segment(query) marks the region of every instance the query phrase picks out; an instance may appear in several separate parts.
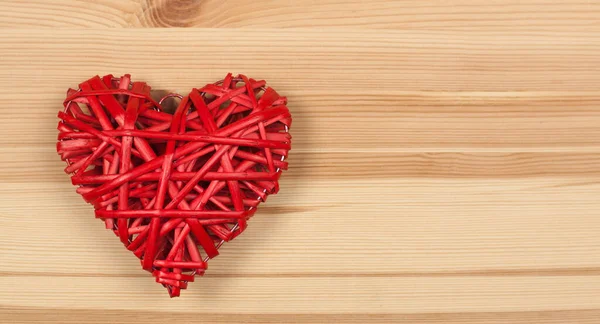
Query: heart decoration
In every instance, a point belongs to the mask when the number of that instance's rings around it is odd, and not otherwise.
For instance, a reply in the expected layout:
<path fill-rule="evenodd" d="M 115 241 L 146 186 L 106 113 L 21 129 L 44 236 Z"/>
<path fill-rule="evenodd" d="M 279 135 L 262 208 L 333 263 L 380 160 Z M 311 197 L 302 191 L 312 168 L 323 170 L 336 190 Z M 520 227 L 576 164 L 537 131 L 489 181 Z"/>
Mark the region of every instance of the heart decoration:
<path fill-rule="evenodd" d="M 158 283 L 166 287 L 171 297 L 178 296 L 197 275 L 203 275 L 207 267 L 207 261 L 218 255 L 219 246 L 241 234 L 247 228 L 247 221 L 269 194 L 277 193 L 279 176 L 287 167 L 285 160 L 291 147 L 291 137 L 288 132 L 292 120 L 284 98 L 264 82 L 229 74 L 221 81 L 193 90 L 185 97 L 171 93 L 156 103 L 150 95 L 150 86 L 143 82 L 132 82 L 129 74 L 116 79 L 111 75 L 94 77 L 80 84 L 77 90 L 69 89 L 63 111 L 59 113 L 57 152 L 67 164 L 65 172 L 71 175 L 72 182 L 85 200 L 94 205 L 96 218 L 102 219 L 106 225 L 141 262 L 143 269 L 150 271 Z M 166 113 L 160 105 L 165 98 L 180 97 L 180 103 L 173 114 Z"/>

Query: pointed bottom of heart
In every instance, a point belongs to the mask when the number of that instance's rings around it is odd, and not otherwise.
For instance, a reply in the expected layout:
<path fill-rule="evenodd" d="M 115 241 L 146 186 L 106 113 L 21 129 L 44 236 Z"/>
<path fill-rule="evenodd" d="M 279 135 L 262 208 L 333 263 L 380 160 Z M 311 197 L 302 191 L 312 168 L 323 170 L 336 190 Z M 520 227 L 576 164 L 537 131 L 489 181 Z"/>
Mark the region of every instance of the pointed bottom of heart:
<path fill-rule="evenodd" d="M 133 241 L 129 241 L 124 245 L 128 250 L 132 250 L 133 254 L 139 258 L 142 268 L 150 272 L 157 282 L 165 287 L 171 297 L 178 297 L 182 289 L 186 289 L 189 282 L 193 282 L 196 276 L 203 276 L 208 266 L 208 260 L 215 257 L 219 254 L 218 250 L 224 243 L 232 240 L 243 232 L 247 226 L 235 225 L 227 231 L 220 233 L 222 239 L 213 238 L 206 233 L 196 232 L 202 228 L 188 225 L 188 222 L 194 222 L 195 220 L 174 219 L 161 224 L 162 228 L 176 227 L 171 237 L 157 239 L 156 242 L 160 242 L 158 253 L 152 258 L 145 258 L 145 253 L 154 248 L 146 246 L 152 241 L 146 241 L 138 246 L 137 242 L 146 238 L 139 235 L 133 237 Z M 204 257 L 198 253 L 198 246 L 196 246 L 196 237 L 204 236 L 212 242 L 206 244 Z M 118 237 L 120 232 L 113 229 L 114 234 Z M 148 228 L 149 233 L 153 232 Z M 151 226 L 150 222 L 147 227 Z M 193 232 L 190 228 L 194 228 Z"/>
<path fill-rule="evenodd" d="M 164 285 L 167 289 L 171 297 L 175 297 L 179 295 L 181 289 L 187 289 L 187 282 L 193 282 L 195 276 L 172 272 L 167 271 L 167 272 L 156 270 L 151 274 L 156 278 L 156 282 Z M 196 273 L 196 275 L 204 275 L 204 270 L 200 273 Z"/>

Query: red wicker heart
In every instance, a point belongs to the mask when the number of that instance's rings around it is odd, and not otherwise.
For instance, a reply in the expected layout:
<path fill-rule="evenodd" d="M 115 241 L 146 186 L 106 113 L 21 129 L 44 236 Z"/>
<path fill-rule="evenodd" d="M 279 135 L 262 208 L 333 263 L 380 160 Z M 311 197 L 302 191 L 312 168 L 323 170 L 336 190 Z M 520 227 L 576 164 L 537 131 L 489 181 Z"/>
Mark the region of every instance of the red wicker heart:
<path fill-rule="evenodd" d="M 141 261 L 142 267 L 152 273 L 158 282 L 166 287 L 171 297 L 177 296 L 196 275 L 203 275 L 209 259 L 215 257 L 221 244 L 234 238 L 243 232 L 260 202 L 266 200 L 267 195 L 277 192 L 279 175 L 288 167 L 285 161 L 292 141 L 288 131 L 291 124 L 291 116 L 286 105 L 286 98 L 280 96 L 263 82 L 229 74 L 222 81 L 193 90 L 181 100 L 174 114 L 167 114 L 150 95 L 150 86 L 142 82 L 131 82 L 129 74 L 118 78 L 108 75 L 101 78 L 96 76 L 80 84 L 78 90 L 70 89 L 64 102 L 65 110 L 59 114 L 57 151 L 68 165 L 65 170 L 84 199 L 94 205 L 96 217 L 101 219 Z"/>

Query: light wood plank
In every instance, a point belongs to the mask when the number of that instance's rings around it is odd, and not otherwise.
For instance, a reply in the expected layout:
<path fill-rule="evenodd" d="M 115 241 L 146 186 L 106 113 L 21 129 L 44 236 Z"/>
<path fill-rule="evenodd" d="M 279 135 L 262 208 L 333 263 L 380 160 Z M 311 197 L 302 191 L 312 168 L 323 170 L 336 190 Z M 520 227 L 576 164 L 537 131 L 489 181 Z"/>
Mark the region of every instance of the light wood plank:
<path fill-rule="evenodd" d="M 9 277 L 0 277 L 0 285 L 13 285 L 17 282 L 21 293 L 3 296 L 6 306 L 43 307 L 59 308 L 66 305 L 73 309 L 106 307 L 110 309 L 189 312 L 194 313 L 219 311 L 223 313 L 250 313 L 259 308 L 263 314 L 294 313 L 323 313 L 327 314 L 376 312 L 380 314 L 400 313 L 475 312 L 491 312 L 509 309 L 516 311 L 540 311 L 550 309 L 572 310 L 598 308 L 600 302 L 596 297 L 600 292 L 600 280 L 596 277 L 582 276 L 560 277 L 532 277 L 510 278 L 503 277 L 405 278 L 320 278 L 298 278 L 291 280 L 284 278 L 230 278 L 226 279 L 205 277 L 197 289 L 184 291 L 188 295 L 172 303 L 168 302 L 168 296 L 157 294 L 162 288 L 146 278 L 55 278 L 51 281 L 38 277 Z"/>
<path fill-rule="evenodd" d="M 37 88 L 72 86 L 97 73 L 127 71 L 159 88 L 183 90 L 222 78 L 230 70 L 269 80 L 280 90 L 318 90 L 323 94 L 353 94 L 407 91 L 482 92 L 488 97 L 497 96 L 496 92 L 509 92 L 515 97 L 525 91 L 537 91 L 547 95 L 562 95 L 566 92 L 597 91 L 598 50 L 600 46 L 600 35 L 595 31 L 563 32 L 503 33 L 488 31 L 468 33 L 436 31 L 424 32 L 402 31 L 349 31 L 342 29 L 331 29 L 326 33 L 310 29 L 292 30 L 258 29 L 254 30 L 210 29 L 137 29 L 125 32 L 115 29 L 52 30 L 0 29 L 0 43 L 2 76 L 10 78 L 13 87 L 32 86 L 31 73 L 45 81 L 34 83 Z"/>
<path fill-rule="evenodd" d="M 582 179 L 549 178 L 524 180 L 474 179 L 419 180 L 395 178 L 387 179 L 314 180 L 308 177 L 282 182 L 282 192 L 262 206 L 245 234 L 224 247 L 221 256 L 212 261 L 208 272 L 217 276 L 247 276 L 251 277 L 280 276 L 387 276 L 392 277 L 472 275 L 484 276 L 502 273 L 513 276 L 599 274 L 600 262 L 598 231 L 600 220 L 596 215 L 600 204 L 597 200 L 598 178 L 589 179 L 593 184 L 570 184 Z M 142 275 L 139 263 L 99 221 L 94 219 L 91 207 L 84 204 L 66 183 L 41 183 L 4 184 L 0 186 L 1 202 L 4 206 L 0 226 L 6 230 L 1 240 L 11 244 L 3 252 L 6 263 L 0 264 L 0 271 L 5 274 L 20 273 L 45 276 L 93 275 L 99 277 Z M 41 261 L 43 268 L 30 267 Z"/>
<path fill-rule="evenodd" d="M 520 153 L 493 153 L 485 152 L 465 153 L 427 152 L 423 153 L 415 152 L 406 153 L 400 152 L 306 152 L 293 150 L 287 160 L 290 165 L 282 177 L 287 181 L 296 181 L 303 178 L 309 178 L 315 180 L 385 179 L 396 178 L 440 179 L 525 179 L 550 177 L 557 178 L 571 178 L 584 177 L 588 178 L 600 176 L 600 153 L 574 153 L 552 152 Z M 0 181 L 13 183 L 51 181 L 62 185 L 70 179 L 62 172 L 66 165 L 58 157 L 54 145 L 49 144 L 44 146 L 0 147 Z"/>
<path fill-rule="evenodd" d="M 496 98 L 493 94 L 467 95 L 456 92 L 440 95 L 432 94 L 362 95 L 354 96 L 341 93 L 324 95 L 308 91 L 299 94 L 283 89 L 282 93 L 288 94 L 290 107 L 295 118 L 292 128 L 294 145 L 293 152 L 374 152 L 370 155 L 396 152 L 600 152 L 600 130 L 596 125 L 600 124 L 600 95 L 589 93 L 541 94 L 528 92 L 525 96 L 501 92 Z M 62 107 L 64 89 L 78 84 L 74 82 L 53 89 L 15 88 L 24 92 L 6 93 L 5 102 L 8 107 L 19 107 L 23 105 L 23 97 L 29 98 L 27 108 L 10 110 L 0 117 L 0 126 L 6 136 L 0 138 L 0 143 L 12 147 L 21 144 L 36 146 L 53 147 L 56 139 L 57 113 Z"/>
<path fill-rule="evenodd" d="M 13 0 L 1 0 L 4 10 L 0 12 L 0 27 L 217 27 L 274 28 L 307 27 L 315 28 L 334 27 L 410 30 L 493 30 L 510 31 L 533 30 L 589 30 L 597 27 L 597 18 L 600 13 L 600 5 L 594 1 L 571 1 L 567 3 L 553 0 L 494 0 L 484 2 L 473 0 L 446 1 L 438 0 L 424 2 L 401 0 L 374 0 L 370 1 L 350 0 L 298 0 L 294 1 L 272 0 L 258 2 L 249 0 L 226 1 L 214 0 L 191 1 L 147 0 L 105 0 L 90 2 L 82 0 L 25 1 Z"/>
<path fill-rule="evenodd" d="M 398 314 L 359 313 L 345 314 L 244 314 L 210 313 L 184 313 L 164 311 L 140 311 L 109 309 L 100 310 L 92 309 L 56 309 L 40 307 L 20 307 L 4 308 L 0 307 L 0 315 L 11 323 L 20 324 L 39 323 L 40 320 L 65 324 L 100 323 L 129 324 L 136 321 L 148 324 L 161 324 L 165 322 L 183 323 L 194 322 L 200 320 L 204 323 L 285 323 L 386 323 L 412 324 L 416 323 L 427 324 L 473 324 L 477 323 L 498 324 L 508 323 L 515 324 L 562 324 L 566 323 L 581 324 L 596 324 L 600 314 L 600 310 L 567 310 L 499 312 L 467 312 Z"/>

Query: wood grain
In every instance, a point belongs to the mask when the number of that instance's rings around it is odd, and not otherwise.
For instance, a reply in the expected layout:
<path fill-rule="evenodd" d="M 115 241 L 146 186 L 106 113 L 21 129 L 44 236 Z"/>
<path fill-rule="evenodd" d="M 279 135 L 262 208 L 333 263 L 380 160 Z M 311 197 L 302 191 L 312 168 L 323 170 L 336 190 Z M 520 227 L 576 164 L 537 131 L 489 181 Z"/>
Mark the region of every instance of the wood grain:
<path fill-rule="evenodd" d="M 476 312 L 416 314 L 383 314 L 379 313 L 357 314 L 240 314 L 204 313 L 200 316 L 194 313 L 131 311 L 118 310 L 76 309 L 28 308 L 4 308 L 2 312 L 8 322 L 15 323 L 38 323 L 42 321 L 57 322 L 68 324 L 79 324 L 84 317 L 88 323 L 105 323 L 126 324 L 137 321 L 150 324 L 161 323 L 166 321 L 177 322 L 194 322 L 200 319 L 205 323 L 316 323 L 399 323 L 404 324 L 423 323 L 466 324 L 482 323 L 497 324 L 506 323 L 519 324 L 562 323 L 595 324 L 600 315 L 600 311 L 594 310 L 559 311 L 485 312 Z"/>
<path fill-rule="evenodd" d="M 0 244 L 0 323 L 150 323 L 179 322 L 228 323 L 597 323 L 600 316 L 600 65 L 600 3 L 593 1 L 426 1 L 264 1 L 258 6 L 255 1 L 0 1 Z M 220 78 L 230 71 L 264 79 L 289 99 L 294 119 L 290 170 L 283 176 L 280 193 L 260 208 L 245 234 L 223 247 L 221 255 L 210 263 L 209 271 L 176 300 L 171 300 L 104 226 L 92 217 L 91 208 L 76 194 L 55 151 L 57 114 L 67 89 L 96 74 L 128 73 L 160 90 L 182 92 Z"/>
<path fill-rule="evenodd" d="M 47 105 L 59 106 L 64 98 L 64 90 L 90 75 L 128 71 L 158 88 L 184 92 L 194 86 L 222 78 L 229 71 L 263 76 L 297 105 L 290 107 L 297 118 L 294 125 L 295 151 L 433 152 L 498 151 L 517 152 L 598 151 L 600 114 L 597 109 L 600 67 L 600 34 L 595 32 L 517 34 L 429 32 L 425 33 L 364 31 L 349 33 L 339 29 L 324 33 L 314 31 L 234 30 L 148 29 L 123 32 L 116 30 L 31 30 L 10 29 L 0 34 L 1 71 L 11 85 L 0 89 L 0 95 L 10 106 L 19 105 L 25 96 L 30 104 L 27 110 L 12 111 L 0 117 L 0 126 L 6 136 L 0 139 L 4 143 L 50 144 L 54 142 L 55 111 L 46 109 Z M 14 120 L 15 114 L 30 116 L 32 130 L 24 134 Z M 252 53 L 253 59 L 231 53 L 231 43 L 236 44 L 238 53 Z"/>
<path fill-rule="evenodd" d="M 565 2 L 553 0 L 493 0 L 483 2 L 479 0 L 431 1 L 389 0 L 297 0 L 293 1 L 277 0 L 264 0 L 259 3 L 253 0 L 224 1 L 220 0 L 96 0 L 50 0 L 0 0 L 3 9 L 0 13 L 0 26 L 13 27 L 197 27 L 224 28 L 290 28 L 307 27 L 314 28 L 337 27 L 367 28 L 372 29 L 469 31 L 490 30 L 506 31 L 541 30 L 545 31 L 586 30 L 594 29 L 598 31 L 598 16 L 600 12 L 600 2 L 583 0 Z"/>

